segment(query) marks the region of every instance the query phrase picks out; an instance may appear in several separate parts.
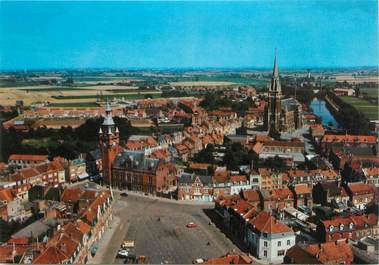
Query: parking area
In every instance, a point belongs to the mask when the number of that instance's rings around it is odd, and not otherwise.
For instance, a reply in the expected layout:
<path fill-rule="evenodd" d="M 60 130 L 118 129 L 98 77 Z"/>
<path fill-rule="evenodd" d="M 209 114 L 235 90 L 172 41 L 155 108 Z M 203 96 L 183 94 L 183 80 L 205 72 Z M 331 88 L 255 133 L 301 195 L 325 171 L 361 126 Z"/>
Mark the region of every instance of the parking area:
<path fill-rule="evenodd" d="M 116 254 L 123 240 L 134 241 L 135 246 L 133 251 L 136 256 L 145 256 L 148 263 L 160 264 L 161 263 L 189 263 L 198 258 L 204 258 L 217 257 L 238 249 L 217 227 L 210 223 L 209 219 L 205 214 L 203 209 L 211 206 L 191 205 L 184 205 L 172 202 L 161 201 L 154 198 L 129 195 L 128 197 L 123 197 L 117 196 L 117 200 L 114 207 L 114 215 L 120 219 L 120 226 L 116 231 L 106 249 L 99 251 L 106 251 L 101 263 L 124 263 L 125 258 L 117 258 Z M 186 225 L 193 221 L 197 226 L 193 228 L 187 228 Z"/>

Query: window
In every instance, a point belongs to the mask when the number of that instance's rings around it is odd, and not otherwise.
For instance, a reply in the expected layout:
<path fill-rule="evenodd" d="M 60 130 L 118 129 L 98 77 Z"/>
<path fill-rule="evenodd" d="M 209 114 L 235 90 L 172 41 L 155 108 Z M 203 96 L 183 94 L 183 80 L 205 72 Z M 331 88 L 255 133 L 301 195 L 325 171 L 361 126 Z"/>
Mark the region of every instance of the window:
<path fill-rule="evenodd" d="M 277 252 L 277 256 L 284 256 L 285 252 L 284 250 L 280 250 Z"/>
<path fill-rule="evenodd" d="M 267 247 L 268 243 L 267 245 L 267 241 L 264 241 L 264 247 Z"/>
<path fill-rule="evenodd" d="M 267 257 L 267 251 L 265 249 L 264 254 L 264 256 Z"/>
<path fill-rule="evenodd" d="M 278 241 L 277 244 L 278 247 L 282 246 L 281 245 L 281 241 Z"/>
<path fill-rule="evenodd" d="M 287 240 L 287 246 L 291 245 L 290 244 L 290 240 Z"/>

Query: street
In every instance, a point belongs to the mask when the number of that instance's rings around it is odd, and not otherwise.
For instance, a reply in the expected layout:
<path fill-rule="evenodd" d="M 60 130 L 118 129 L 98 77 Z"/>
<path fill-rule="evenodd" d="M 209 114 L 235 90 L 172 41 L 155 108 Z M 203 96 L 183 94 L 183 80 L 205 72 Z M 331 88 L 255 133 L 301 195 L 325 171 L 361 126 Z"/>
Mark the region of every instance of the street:
<path fill-rule="evenodd" d="M 136 196 L 131 194 L 127 197 L 121 197 L 115 192 L 114 215 L 116 220 L 121 220 L 116 225 L 115 230 L 108 243 L 100 247 L 93 262 L 100 263 L 123 263 L 124 259 L 116 258 L 116 254 L 123 240 L 131 240 L 135 241 L 135 247 L 134 252 L 137 257 L 141 255 L 146 256 L 148 263 L 190 263 L 195 259 L 217 257 L 238 249 L 215 225 L 209 225 L 210 220 L 206 215 L 203 210 L 213 206 L 178 204 L 177 202 L 163 201 L 155 198 Z M 197 228 L 187 228 L 186 226 L 189 222 L 193 222 L 197 224 Z"/>

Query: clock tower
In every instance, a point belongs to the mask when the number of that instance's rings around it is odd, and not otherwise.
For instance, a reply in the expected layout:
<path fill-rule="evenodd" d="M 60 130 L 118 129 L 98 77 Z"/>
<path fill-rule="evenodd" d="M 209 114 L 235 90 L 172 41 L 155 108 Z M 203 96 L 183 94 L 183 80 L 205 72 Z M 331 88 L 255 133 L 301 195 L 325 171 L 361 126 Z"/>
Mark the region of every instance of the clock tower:
<path fill-rule="evenodd" d="M 99 142 L 100 150 L 102 158 L 102 169 L 103 179 L 107 185 L 112 185 L 112 164 L 117 155 L 119 151 L 119 131 L 114 122 L 112 115 L 112 110 L 109 104 L 107 102 L 105 109 L 105 115 L 104 120 L 99 130 Z"/>

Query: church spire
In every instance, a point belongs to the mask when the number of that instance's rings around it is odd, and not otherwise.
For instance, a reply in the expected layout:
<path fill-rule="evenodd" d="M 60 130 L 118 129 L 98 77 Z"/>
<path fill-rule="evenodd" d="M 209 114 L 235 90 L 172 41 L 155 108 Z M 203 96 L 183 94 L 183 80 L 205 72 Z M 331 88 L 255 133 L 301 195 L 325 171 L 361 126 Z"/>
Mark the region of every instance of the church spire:
<path fill-rule="evenodd" d="M 276 50 L 275 48 L 275 53 L 274 64 L 273 71 L 272 75 L 271 82 L 270 90 L 273 91 L 281 92 L 281 87 L 279 77 L 279 73 L 277 61 L 277 55 Z"/>

